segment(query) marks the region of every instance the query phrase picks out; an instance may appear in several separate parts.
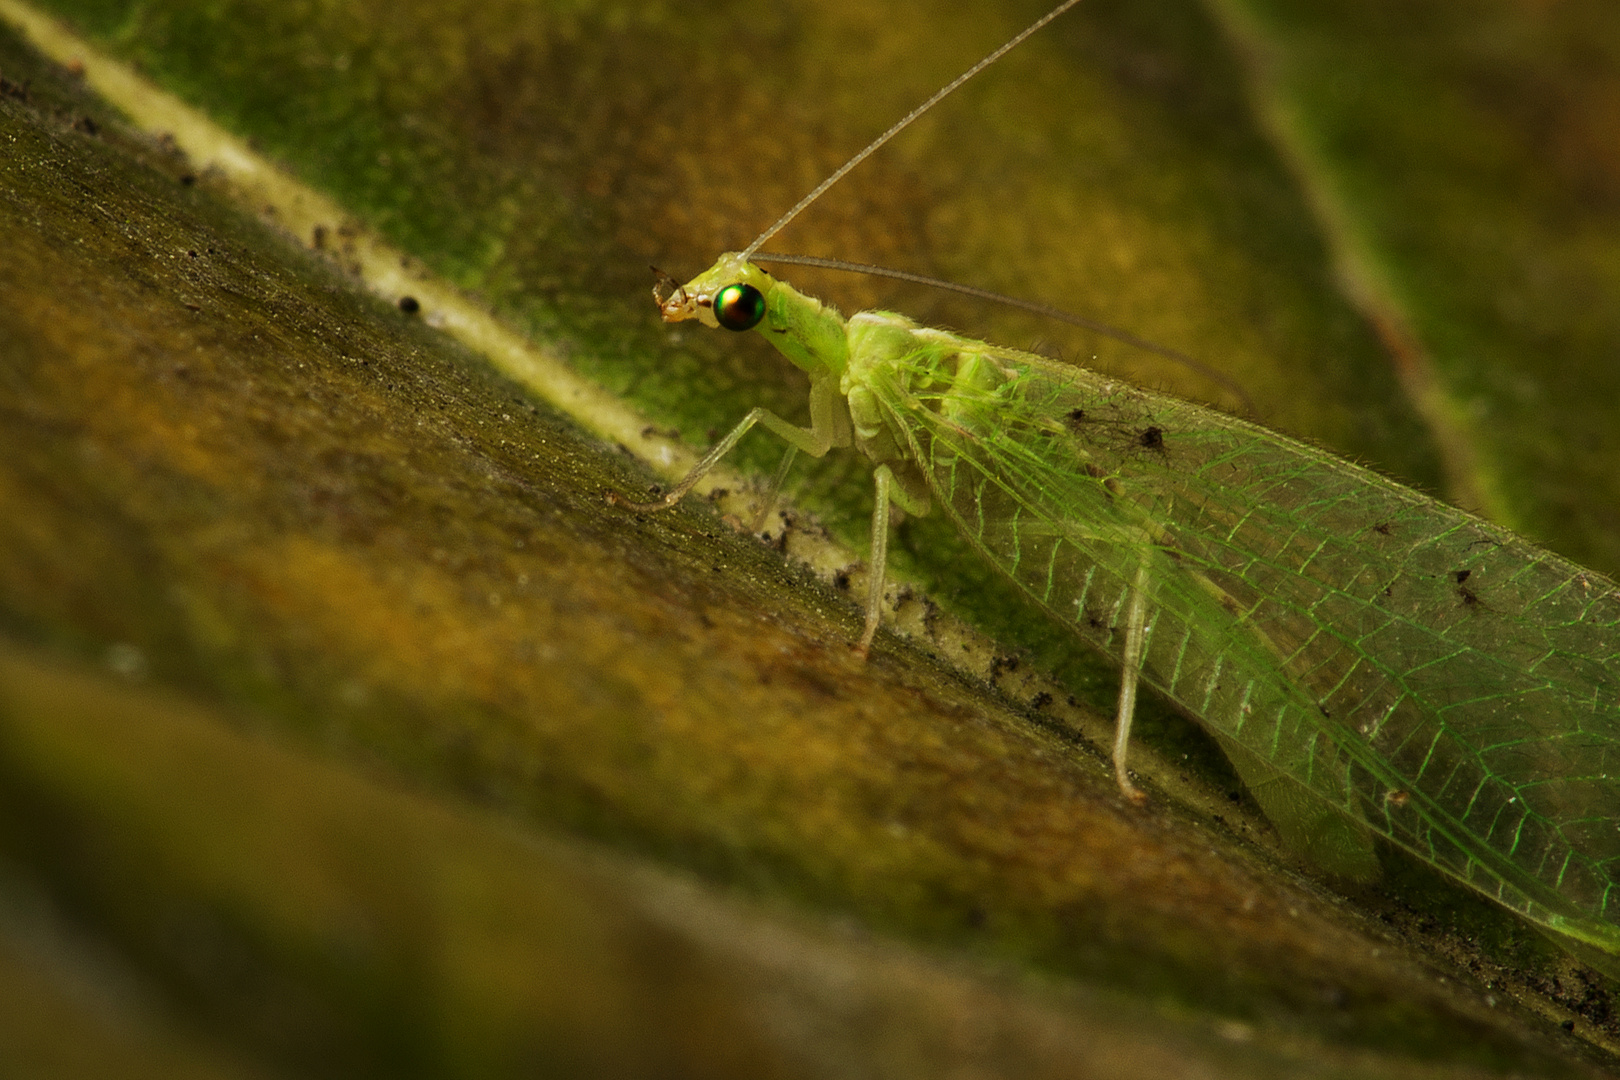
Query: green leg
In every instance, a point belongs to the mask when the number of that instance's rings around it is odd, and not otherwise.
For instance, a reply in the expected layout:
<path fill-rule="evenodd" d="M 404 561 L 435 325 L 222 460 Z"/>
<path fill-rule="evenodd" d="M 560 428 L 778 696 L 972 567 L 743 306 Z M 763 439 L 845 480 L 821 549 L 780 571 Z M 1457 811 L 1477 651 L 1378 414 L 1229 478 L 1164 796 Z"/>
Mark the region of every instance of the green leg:
<path fill-rule="evenodd" d="M 607 501 L 639 513 L 657 512 L 672 507 L 688 494 L 695 485 L 725 457 L 755 424 L 762 424 L 769 430 L 786 440 L 794 450 L 801 450 L 819 459 L 831 448 L 831 441 L 813 429 L 801 428 L 762 408 L 754 408 L 727 435 L 708 452 L 676 486 L 661 499 L 650 503 L 634 502 L 612 492 L 607 493 Z"/>
<path fill-rule="evenodd" d="M 798 452 L 798 448 L 790 443 L 762 498 L 761 504 L 751 526 L 751 531 L 757 535 L 764 532 L 767 520 L 777 501 L 788 474 Z"/>
<path fill-rule="evenodd" d="M 914 498 L 906 493 L 904 486 L 897 482 L 887 464 L 878 466 L 874 473 L 875 491 L 872 521 L 865 628 L 855 650 L 863 658 L 867 656 L 880 622 L 886 572 L 887 545 L 889 530 L 889 509 L 891 502 L 912 515 L 927 513 L 930 504 L 925 500 Z"/>
<path fill-rule="evenodd" d="M 1130 589 L 1127 604 L 1124 643 L 1113 758 L 1117 782 L 1123 794 L 1132 801 L 1141 802 L 1146 798 L 1130 780 L 1127 769 L 1127 752 L 1145 643 L 1145 600 L 1143 588 L 1146 580 L 1147 567 L 1144 561 L 1138 568 Z"/>

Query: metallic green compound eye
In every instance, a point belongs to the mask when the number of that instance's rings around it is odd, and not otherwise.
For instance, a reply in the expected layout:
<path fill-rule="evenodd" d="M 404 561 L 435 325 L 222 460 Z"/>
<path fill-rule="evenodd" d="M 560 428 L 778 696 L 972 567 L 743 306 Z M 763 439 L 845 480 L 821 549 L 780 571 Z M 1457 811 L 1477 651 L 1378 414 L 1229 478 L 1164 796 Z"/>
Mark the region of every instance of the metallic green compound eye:
<path fill-rule="evenodd" d="M 762 319 L 765 312 L 765 301 L 761 292 L 750 284 L 736 283 L 724 287 L 715 294 L 713 301 L 713 310 L 716 319 L 721 326 L 734 331 L 744 331 L 754 328 Z"/>

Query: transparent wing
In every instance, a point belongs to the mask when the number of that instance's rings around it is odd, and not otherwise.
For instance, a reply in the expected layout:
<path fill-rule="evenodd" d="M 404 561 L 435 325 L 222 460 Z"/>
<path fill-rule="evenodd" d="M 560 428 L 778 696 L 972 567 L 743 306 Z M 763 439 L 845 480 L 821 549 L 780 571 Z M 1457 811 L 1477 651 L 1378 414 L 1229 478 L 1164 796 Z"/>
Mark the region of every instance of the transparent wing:
<path fill-rule="evenodd" d="M 933 334 L 913 354 L 874 365 L 864 375 L 946 513 L 979 550 L 1048 611 L 1104 652 L 1118 657 L 1117 625 L 1129 575 L 1146 559 L 1151 613 L 1144 678 L 1200 722 L 1332 806 L 1538 923 L 1620 955 L 1620 901 L 1614 890 L 1620 840 L 1620 600 L 1613 583 L 1473 517 L 1301 443 L 1231 417 L 1015 351 Z"/>

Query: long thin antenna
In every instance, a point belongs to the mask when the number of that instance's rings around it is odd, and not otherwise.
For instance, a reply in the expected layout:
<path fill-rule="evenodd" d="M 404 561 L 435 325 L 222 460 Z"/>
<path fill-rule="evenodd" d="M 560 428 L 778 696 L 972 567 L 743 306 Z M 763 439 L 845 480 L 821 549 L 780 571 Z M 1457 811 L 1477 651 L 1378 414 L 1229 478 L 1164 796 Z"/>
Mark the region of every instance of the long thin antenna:
<path fill-rule="evenodd" d="M 905 116 L 829 176 L 752 242 L 742 253 L 743 260 L 751 259 L 758 249 L 853 168 L 970 79 L 1080 1 L 1065 0 L 1061 4 L 1025 29 L 1005 44 L 982 59 Z"/>
<path fill-rule="evenodd" d="M 1219 370 L 1182 352 L 1153 342 L 1111 325 L 1046 304 L 1014 297 L 978 287 L 885 267 L 806 255 L 766 253 L 754 255 L 754 261 L 805 266 L 884 277 L 946 290 L 1019 309 L 1085 329 L 1139 349 L 1171 359 L 1221 386 L 1241 401 L 1250 415 L 1257 415 L 1255 403 L 1241 385 Z"/>

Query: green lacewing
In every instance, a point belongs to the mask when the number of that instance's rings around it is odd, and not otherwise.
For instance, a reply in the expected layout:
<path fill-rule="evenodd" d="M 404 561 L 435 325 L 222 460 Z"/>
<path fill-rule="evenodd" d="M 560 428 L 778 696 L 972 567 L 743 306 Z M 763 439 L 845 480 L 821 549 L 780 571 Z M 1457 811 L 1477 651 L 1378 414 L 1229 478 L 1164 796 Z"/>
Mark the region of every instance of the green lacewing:
<path fill-rule="evenodd" d="M 879 625 L 890 504 L 913 514 L 944 513 L 972 547 L 1035 603 L 1122 667 L 1113 756 L 1120 789 L 1139 798 L 1125 768 L 1137 683 L 1153 686 L 1214 736 L 1288 843 L 1334 873 L 1365 879 L 1377 870 L 1370 834 L 1378 833 L 1548 931 L 1579 957 L 1620 978 L 1620 590 L 1611 582 L 1490 523 L 1255 423 L 1063 363 L 922 326 L 901 315 L 873 310 L 846 318 L 758 268 L 755 251 L 839 178 L 936 102 L 1078 1 L 1068 0 L 911 112 L 815 189 L 741 253 L 728 253 L 684 286 L 666 278 L 653 290 L 664 319 L 759 333 L 810 377 L 810 427 L 799 427 L 762 408 L 751 411 L 659 502 L 622 503 L 642 512 L 672 507 L 757 424 L 785 439 L 791 456 L 854 447 L 875 466 L 870 587 L 860 651 L 867 650 Z"/>

